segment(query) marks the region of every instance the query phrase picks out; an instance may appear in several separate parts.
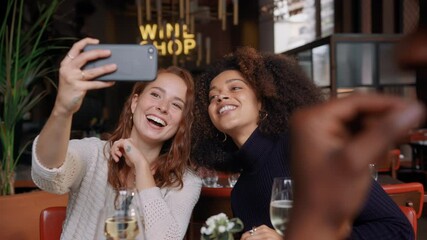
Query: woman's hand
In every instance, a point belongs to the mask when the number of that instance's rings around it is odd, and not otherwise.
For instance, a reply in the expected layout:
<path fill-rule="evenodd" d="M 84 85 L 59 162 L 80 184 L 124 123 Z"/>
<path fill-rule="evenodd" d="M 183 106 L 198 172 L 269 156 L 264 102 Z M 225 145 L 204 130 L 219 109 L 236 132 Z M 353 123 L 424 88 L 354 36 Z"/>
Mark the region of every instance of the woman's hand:
<path fill-rule="evenodd" d="M 88 90 L 105 88 L 112 86 L 115 82 L 95 81 L 89 81 L 101 75 L 115 71 L 117 68 L 116 64 L 110 64 L 88 70 L 82 70 L 82 68 L 87 62 L 110 56 L 111 52 L 108 50 L 95 50 L 84 52 L 82 52 L 85 46 L 89 44 L 98 44 L 100 40 L 89 38 L 85 38 L 75 43 L 62 61 L 59 71 L 59 83 L 57 96 L 53 113 L 64 115 L 71 115 L 78 111 L 85 95 Z"/>
<path fill-rule="evenodd" d="M 285 239 L 280 235 L 273 229 L 265 225 L 260 225 L 262 226 L 255 227 L 252 229 L 246 232 L 241 236 L 241 240 L 280 240 Z"/>
<path fill-rule="evenodd" d="M 142 167 L 149 167 L 149 165 L 146 159 L 142 153 L 136 148 L 131 138 L 127 138 L 129 139 L 120 139 L 114 142 L 110 150 L 111 155 L 113 159 L 115 162 L 119 162 L 122 156 L 125 160 L 127 165 L 132 168 L 138 169 Z"/>
<path fill-rule="evenodd" d="M 149 188 L 156 186 L 155 181 L 153 176 L 155 172 L 151 167 L 145 156 L 143 154 L 135 145 L 132 139 L 128 138 L 129 139 L 120 139 L 114 142 L 111 147 L 110 152 L 112 157 L 115 162 L 119 162 L 122 156 L 125 160 L 127 165 L 135 170 L 135 183 L 138 190 Z"/>
<path fill-rule="evenodd" d="M 56 168 L 61 166 L 65 160 L 69 142 L 72 123 L 72 116 L 81 106 L 84 96 L 88 90 L 108 87 L 113 85 L 113 82 L 90 81 L 90 80 L 103 74 L 115 71 L 117 67 L 115 64 L 107 65 L 89 70 L 82 71 L 81 68 L 89 61 L 107 57 L 111 54 L 109 50 L 96 50 L 85 52 L 81 52 L 87 44 L 99 44 L 97 39 L 86 38 L 75 43 L 61 63 L 59 71 L 59 84 L 55 104 L 47 122 L 41 131 L 37 146 L 37 155 L 41 164 L 45 167 L 50 168 Z"/>

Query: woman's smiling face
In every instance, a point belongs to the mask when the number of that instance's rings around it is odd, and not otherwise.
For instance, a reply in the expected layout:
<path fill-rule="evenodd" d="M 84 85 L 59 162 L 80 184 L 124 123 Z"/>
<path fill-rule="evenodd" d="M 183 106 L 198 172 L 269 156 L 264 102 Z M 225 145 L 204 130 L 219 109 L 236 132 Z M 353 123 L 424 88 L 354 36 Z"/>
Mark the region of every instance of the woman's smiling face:
<path fill-rule="evenodd" d="M 228 70 L 219 74 L 211 81 L 209 95 L 209 105 L 208 110 L 211 121 L 218 130 L 231 136 L 238 146 L 244 143 L 246 140 L 258 125 L 259 116 L 259 112 L 261 108 L 261 104 L 258 100 L 253 89 L 248 84 L 239 71 L 235 70 Z"/>
<path fill-rule="evenodd" d="M 131 135 L 134 137 L 139 137 L 148 142 L 157 142 L 162 143 L 168 140 L 174 136 L 183 117 L 183 112 L 186 102 L 186 95 L 187 87 L 183 79 L 172 73 L 160 73 L 155 81 L 151 82 L 143 91 L 142 93 L 133 97 L 131 109 L 132 109 L 134 126 Z"/>

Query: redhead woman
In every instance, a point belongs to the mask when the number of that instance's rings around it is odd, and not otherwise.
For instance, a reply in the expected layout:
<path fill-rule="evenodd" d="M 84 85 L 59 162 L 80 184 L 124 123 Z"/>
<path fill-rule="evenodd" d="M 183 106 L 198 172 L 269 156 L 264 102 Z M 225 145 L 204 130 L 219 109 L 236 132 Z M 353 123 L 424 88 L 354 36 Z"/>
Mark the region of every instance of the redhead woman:
<path fill-rule="evenodd" d="M 97 138 L 87 138 L 69 141 L 73 114 L 79 110 L 86 92 L 90 90 L 110 87 L 115 83 L 91 80 L 99 76 L 116 70 L 116 64 L 107 65 L 83 71 L 82 67 L 89 61 L 106 57 L 112 54 L 107 50 L 95 50 L 81 52 L 87 44 L 97 44 L 99 40 L 87 38 L 75 43 L 61 63 L 58 92 L 54 107 L 48 120 L 33 145 L 33 161 L 32 174 L 34 182 L 41 188 L 50 192 L 60 194 L 69 193 L 69 199 L 66 218 L 61 239 L 94 239 L 104 232 L 98 225 L 105 199 L 114 199 L 120 188 L 135 188 L 139 196 L 133 200 L 138 201 L 140 215 L 144 224 L 144 235 L 149 239 L 183 239 L 190 219 L 192 210 L 198 199 L 201 187 L 201 179 L 194 173 L 190 159 L 190 128 L 193 122 L 194 86 L 191 75 L 186 71 L 177 67 L 171 67 L 159 70 L 157 78 L 151 82 L 140 82 L 136 83 L 123 108 L 117 127 L 106 142 Z"/>

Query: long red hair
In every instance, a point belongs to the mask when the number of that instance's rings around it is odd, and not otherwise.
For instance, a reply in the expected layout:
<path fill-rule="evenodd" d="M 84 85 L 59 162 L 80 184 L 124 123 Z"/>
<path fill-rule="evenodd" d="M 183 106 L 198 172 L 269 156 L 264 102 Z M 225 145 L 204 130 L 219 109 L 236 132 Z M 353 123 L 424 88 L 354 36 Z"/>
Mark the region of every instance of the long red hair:
<path fill-rule="evenodd" d="M 191 138 L 191 128 L 193 121 L 194 91 L 194 83 L 191 74 L 187 71 L 178 67 L 172 66 L 165 69 L 160 69 L 157 74 L 166 73 L 172 73 L 183 79 L 187 87 L 186 98 L 186 103 L 183 110 L 183 114 L 176 133 L 172 138 L 166 141 L 163 145 L 157 160 L 155 162 L 155 166 L 156 172 L 154 176 L 157 187 L 175 186 L 182 187 L 183 183 L 183 176 L 186 168 L 191 166 L 190 158 Z M 139 82 L 134 85 L 132 92 L 126 101 L 120 116 L 117 127 L 109 137 L 106 144 L 111 147 L 116 140 L 129 137 L 133 126 L 132 113 L 131 109 L 132 99 L 135 94 L 141 94 L 146 87 L 151 83 L 149 82 Z M 126 187 L 126 180 L 130 172 L 130 168 L 123 159 L 117 163 L 109 156 L 109 162 L 108 181 L 114 189 Z M 124 179 L 119 177 L 124 175 Z"/>

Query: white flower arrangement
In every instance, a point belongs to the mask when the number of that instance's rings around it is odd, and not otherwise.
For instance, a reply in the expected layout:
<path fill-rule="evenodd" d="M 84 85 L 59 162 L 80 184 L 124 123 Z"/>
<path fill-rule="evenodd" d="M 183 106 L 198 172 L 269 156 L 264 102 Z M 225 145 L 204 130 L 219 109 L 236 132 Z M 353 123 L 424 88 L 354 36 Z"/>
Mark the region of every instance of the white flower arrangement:
<path fill-rule="evenodd" d="M 201 229 L 201 240 L 234 240 L 233 233 L 239 232 L 243 230 L 243 224 L 241 220 L 237 218 L 228 219 L 227 215 L 223 213 L 218 214 L 210 217 L 206 220 L 205 225 Z"/>

